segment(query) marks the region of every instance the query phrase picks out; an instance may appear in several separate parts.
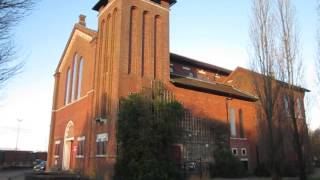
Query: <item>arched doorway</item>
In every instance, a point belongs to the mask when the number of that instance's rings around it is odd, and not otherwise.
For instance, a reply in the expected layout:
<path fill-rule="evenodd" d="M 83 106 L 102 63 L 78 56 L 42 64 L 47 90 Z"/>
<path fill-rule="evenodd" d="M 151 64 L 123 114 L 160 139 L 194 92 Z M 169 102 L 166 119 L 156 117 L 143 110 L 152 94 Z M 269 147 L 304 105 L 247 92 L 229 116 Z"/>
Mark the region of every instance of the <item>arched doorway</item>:
<path fill-rule="evenodd" d="M 65 170 L 69 170 L 70 168 L 70 164 L 72 149 L 72 143 L 74 139 L 73 131 L 74 125 L 72 121 L 69 121 L 66 127 L 64 137 L 64 143 L 63 154 L 63 158 L 62 169 Z"/>

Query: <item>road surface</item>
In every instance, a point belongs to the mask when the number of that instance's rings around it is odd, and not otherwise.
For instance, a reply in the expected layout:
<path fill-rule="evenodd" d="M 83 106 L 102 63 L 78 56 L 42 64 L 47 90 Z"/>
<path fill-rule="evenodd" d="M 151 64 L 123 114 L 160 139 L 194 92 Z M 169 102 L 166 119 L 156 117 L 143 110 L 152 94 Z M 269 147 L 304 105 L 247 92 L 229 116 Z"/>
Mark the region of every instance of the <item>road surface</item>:
<path fill-rule="evenodd" d="M 21 169 L 17 170 L 0 170 L 0 180 L 24 180 L 24 174 L 28 172 L 32 172 L 32 169 Z"/>

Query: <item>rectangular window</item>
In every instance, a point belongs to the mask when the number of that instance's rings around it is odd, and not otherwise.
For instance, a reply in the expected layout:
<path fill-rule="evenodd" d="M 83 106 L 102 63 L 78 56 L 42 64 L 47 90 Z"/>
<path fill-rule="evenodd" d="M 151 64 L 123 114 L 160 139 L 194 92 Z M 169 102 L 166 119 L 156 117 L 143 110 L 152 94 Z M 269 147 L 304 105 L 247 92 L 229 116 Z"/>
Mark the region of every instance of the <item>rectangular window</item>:
<path fill-rule="evenodd" d="M 238 149 L 236 148 L 232 148 L 232 154 L 235 156 L 239 155 L 238 154 Z"/>
<path fill-rule="evenodd" d="M 74 57 L 73 64 L 72 79 L 72 92 L 71 97 L 72 101 L 76 100 L 77 96 L 76 95 L 76 88 L 77 72 L 77 60 L 78 58 L 77 53 Z"/>
<path fill-rule="evenodd" d="M 233 108 L 229 108 L 229 113 L 230 129 L 231 137 L 236 137 L 237 133 L 236 134 L 236 129 L 235 114 L 235 110 Z"/>
<path fill-rule="evenodd" d="M 60 146 L 61 142 L 62 141 L 59 140 L 55 141 L 55 147 L 54 156 L 55 158 L 59 158 L 60 154 Z"/>
<path fill-rule="evenodd" d="M 298 97 L 296 101 L 297 105 L 296 116 L 298 118 L 303 118 L 303 102 L 302 104 L 303 101 L 299 98 Z"/>
<path fill-rule="evenodd" d="M 198 70 L 198 73 L 205 75 L 206 75 L 206 71 L 202 70 Z"/>
<path fill-rule="evenodd" d="M 239 111 L 239 128 L 240 132 L 239 130 L 240 136 L 240 138 L 244 138 L 245 137 L 243 123 L 243 112 L 241 108 Z"/>
<path fill-rule="evenodd" d="M 284 107 L 285 115 L 288 117 L 290 117 L 289 104 L 289 100 L 287 96 L 284 96 Z"/>
<path fill-rule="evenodd" d="M 71 75 L 70 68 L 68 68 L 66 78 L 66 83 L 65 88 L 66 86 L 65 97 L 65 104 L 66 106 L 69 102 L 70 104 L 70 98 L 71 100 L 70 95 L 70 81 Z"/>
<path fill-rule="evenodd" d="M 173 73 L 174 72 L 174 68 L 173 64 L 170 64 L 170 73 Z"/>
<path fill-rule="evenodd" d="M 242 148 L 241 151 L 242 156 L 247 156 L 247 152 L 246 148 Z"/>
<path fill-rule="evenodd" d="M 83 77 L 83 65 L 84 61 L 83 58 L 81 58 L 79 64 L 78 77 L 78 81 L 77 94 L 77 98 L 80 98 L 81 96 L 82 79 Z"/>
<path fill-rule="evenodd" d="M 83 158 L 84 156 L 85 139 L 85 138 L 83 135 L 82 137 L 78 137 L 77 142 L 78 140 L 77 154 L 77 158 Z"/>
<path fill-rule="evenodd" d="M 96 145 L 97 151 L 96 155 L 99 156 L 105 156 L 106 154 L 106 147 L 108 139 L 108 134 L 106 133 L 102 133 L 104 134 L 97 134 Z"/>
<path fill-rule="evenodd" d="M 190 71 L 192 69 L 189 67 L 183 66 L 182 69 L 185 70 Z"/>
<path fill-rule="evenodd" d="M 193 72 L 189 72 L 188 75 L 189 77 L 193 78 L 194 76 Z"/>

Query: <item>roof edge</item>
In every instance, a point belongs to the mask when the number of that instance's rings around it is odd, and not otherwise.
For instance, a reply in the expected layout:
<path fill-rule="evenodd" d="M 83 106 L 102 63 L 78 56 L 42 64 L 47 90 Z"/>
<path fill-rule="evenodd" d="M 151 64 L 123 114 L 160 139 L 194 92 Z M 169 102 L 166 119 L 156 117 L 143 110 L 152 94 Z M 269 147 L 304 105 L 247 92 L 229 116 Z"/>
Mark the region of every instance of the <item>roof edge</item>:
<path fill-rule="evenodd" d="M 171 59 L 171 56 L 175 56 L 175 57 L 179 58 L 179 60 L 189 63 L 198 67 L 200 67 L 209 70 L 213 71 L 217 71 L 221 72 L 226 75 L 230 75 L 233 71 L 222 67 L 216 66 L 212 64 L 206 63 L 192 58 L 181 55 L 174 53 L 171 52 L 170 55 L 170 61 L 173 60 L 173 61 L 175 60 Z"/>
<path fill-rule="evenodd" d="M 172 76 L 184 78 L 189 79 L 195 81 L 199 81 L 203 83 L 206 83 L 220 86 L 224 86 L 230 88 L 235 91 L 244 95 L 235 94 L 219 90 L 216 89 L 216 90 L 208 88 L 198 86 L 181 82 L 177 81 L 174 79 L 170 78 L 170 82 L 179 87 L 190 89 L 201 92 L 205 92 L 207 93 L 214 94 L 222 96 L 234 98 L 238 99 L 252 102 L 256 102 L 258 99 L 258 98 L 248 93 L 241 91 L 240 90 L 228 85 L 219 83 L 212 83 L 203 81 L 196 79 L 183 76 L 175 75 L 170 75 Z"/>
<path fill-rule="evenodd" d="M 92 9 L 96 11 L 100 11 L 99 10 L 102 6 L 106 6 L 109 2 L 109 0 L 99 0 L 94 6 Z M 170 6 L 175 5 L 173 4 L 177 3 L 177 0 L 169 0 L 169 2 Z M 156 0 L 152 0 L 150 1 L 156 2 Z"/>
<path fill-rule="evenodd" d="M 71 42 L 71 40 L 74 35 L 76 31 L 77 30 L 78 30 L 90 36 L 94 39 L 96 33 L 97 32 L 84 26 L 78 23 L 76 23 L 73 28 L 71 32 L 68 40 L 66 44 L 62 54 L 60 58 L 60 60 L 58 64 L 54 73 L 54 74 L 59 73 L 59 70 L 62 63 L 62 61 L 64 57 Z"/>

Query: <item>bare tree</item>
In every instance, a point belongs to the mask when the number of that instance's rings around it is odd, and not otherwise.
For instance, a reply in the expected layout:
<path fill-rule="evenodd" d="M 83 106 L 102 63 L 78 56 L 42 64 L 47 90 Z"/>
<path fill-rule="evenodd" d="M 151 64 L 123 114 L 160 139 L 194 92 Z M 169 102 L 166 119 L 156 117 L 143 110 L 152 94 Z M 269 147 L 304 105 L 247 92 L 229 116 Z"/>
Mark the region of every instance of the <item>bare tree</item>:
<path fill-rule="evenodd" d="M 280 161 L 282 152 L 280 135 L 278 119 L 278 103 L 280 85 L 275 81 L 280 75 L 280 67 L 277 56 L 276 38 L 275 23 L 276 21 L 272 7 L 273 4 L 271 0 L 254 0 L 252 8 L 252 18 L 250 34 L 253 51 L 251 57 L 251 68 L 252 70 L 261 74 L 260 76 L 254 75 L 252 76 L 255 92 L 259 99 L 257 106 L 257 113 L 259 120 L 259 131 L 265 139 L 263 143 L 265 147 L 261 149 L 266 150 L 267 158 L 272 176 L 272 180 L 280 179 Z"/>
<path fill-rule="evenodd" d="M 320 28 L 318 27 L 317 34 L 317 57 L 315 62 L 316 72 L 318 83 L 320 83 Z M 319 25 L 320 19 L 320 0 L 317 0 L 317 5 L 318 21 L 318 25 L 319 27 L 320 23 Z M 319 88 L 320 90 L 320 87 Z"/>
<path fill-rule="evenodd" d="M 312 149 L 312 155 L 313 157 L 316 161 L 316 166 L 320 166 L 320 138 L 320 130 L 319 128 L 310 133 L 310 137 Z"/>
<path fill-rule="evenodd" d="M 11 32 L 13 27 L 30 11 L 34 4 L 34 0 L 0 0 L 0 87 L 8 80 L 14 75 L 15 75 L 22 66 L 22 62 L 16 62 L 17 59 L 13 41 Z"/>
<path fill-rule="evenodd" d="M 300 179 L 303 180 L 307 179 L 306 172 L 306 158 L 305 160 L 303 149 L 306 149 L 305 139 L 308 139 L 308 133 L 303 107 L 304 90 L 302 90 L 299 88 L 302 84 L 303 74 L 303 68 L 302 61 L 299 55 L 299 38 L 296 25 L 295 14 L 294 8 L 290 0 L 277 0 L 277 17 L 279 17 L 279 32 L 280 36 L 279 47 L 280 50 L 279 57 L 282 62 L 282 80 L 286 83 L 283 89 L 287 100 L 288 113 L 290 121 L 291 121 L 293 138 L 293 146 L 298 158 L 298 163 L 300 175 Z"/>

